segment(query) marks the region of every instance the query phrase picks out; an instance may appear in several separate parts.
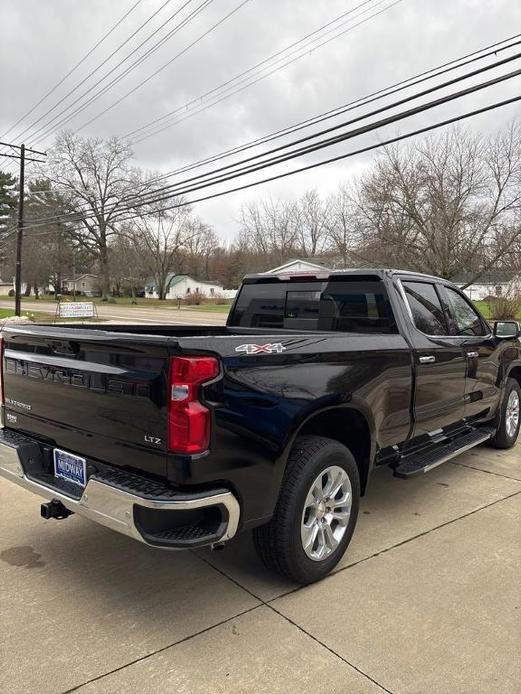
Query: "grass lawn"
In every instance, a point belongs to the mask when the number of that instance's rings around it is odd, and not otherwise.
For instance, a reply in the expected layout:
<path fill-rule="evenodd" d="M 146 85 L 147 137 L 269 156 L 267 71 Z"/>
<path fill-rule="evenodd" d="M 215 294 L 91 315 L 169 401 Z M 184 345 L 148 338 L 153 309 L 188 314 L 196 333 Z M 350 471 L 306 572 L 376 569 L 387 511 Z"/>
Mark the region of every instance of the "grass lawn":
<path fill-rule="evenodd" d="M 28 317 L 36 322 L 49 322 L 51 319 L 51 315 L 47 312 L 22 311 L 22 316 Z M 0 319 L 11 317 L 15 316 L 15 311 L 11 309 L 6 309 L 0 308 Z"/>
<path fill-rule="evenodd" d="M 89 297 L 79 296 L 74 299 L 69 295 L 63 297 L 62 301 L 93 302 L 98 305 L 106 306 L 117 305 L 132 307 L 132 306 L 145 307 L 178 308 L 178 300 L 172 299 L 166 299 L 166 300 L 138 298 L 132 301 L 131 297 L 114 297 L 105 303 L 98 297 Z M 228 303 L 219 305 L 212 303 L 205 303 L 198 306 L 181 304 L 181 309 L 190 310 L 212 311 L 228 313 L 232 302 L 231 299 Z M 37 301 L 55 302 L 55 297 L 52 295 L 40 295 L 38 300 L 34 296 L 26 297 L 22 297 L 22 301 L 28 301 L 32 302 Z M 10 297 L 5 296 L 0 299 L 14 302 L 14 297 Z"/>
<path fill-rule="evenodd" d="M 199 305 L 182 306 L 180 310 L 195 311 L 199 311 L 217 313 L 221 313 L 228 314 L 231 308 L 231 304 L 203 304 Z"/>
<path fill-rule="evenodd" d="M 480 300 L 473 302 L 477 308 L 486 319 L 491 319 L 492 307 L 490 302 Z M 521 309 L 516 316 L 517 320 L 521 320 Z"/>

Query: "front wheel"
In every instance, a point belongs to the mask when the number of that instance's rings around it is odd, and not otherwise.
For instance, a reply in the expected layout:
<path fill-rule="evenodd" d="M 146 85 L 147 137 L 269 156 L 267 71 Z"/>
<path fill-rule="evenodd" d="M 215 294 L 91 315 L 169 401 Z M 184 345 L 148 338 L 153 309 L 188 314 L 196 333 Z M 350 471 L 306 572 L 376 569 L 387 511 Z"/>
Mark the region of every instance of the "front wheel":
<path fill-rule="evenodd" d="M 329 573 L 342 557 L 351 539 L 357 521 L 360 493 L 360 483 L 357 465 L 350 451 L 337 441 L 319 436 L 302 436 L 297 439 L 291 452 L 274 514 L 269 523 L 254 530 L 254 541 L 258 554 L 268 567 L 297 582 L 305 584 L 319 580 Z"/>
<path fill-rule="evenodd" d="M 503 400 L 500 407 L 498 427 L 495 436 L 490 440 L 493 446 L 500 449 L 507 449 L 513 447 L 517 440 L 519 434 L 521 423 L 521 387 L 517 380 L 512 378 L 508 378 L 505 384 L 505 388 Z"/>

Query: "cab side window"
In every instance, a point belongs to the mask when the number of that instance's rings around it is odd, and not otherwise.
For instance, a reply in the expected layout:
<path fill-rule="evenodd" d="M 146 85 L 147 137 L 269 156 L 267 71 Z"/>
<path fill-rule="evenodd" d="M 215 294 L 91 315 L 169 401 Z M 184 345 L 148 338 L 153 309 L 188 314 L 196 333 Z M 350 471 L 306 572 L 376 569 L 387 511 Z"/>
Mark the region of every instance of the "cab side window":
<path fill-rule="evenodd" d="M 464 336 L 484 336 L 489 334 L 483 321 L 478 314 L 466 299 L 458 292 L 449 287 L 444 287 L 447 299 L 447 307 L 450 317 L 454 323 L 456 328 L 456 334 Z"/>
<path fill-rule="evenodd" d="M 430 336 L 448 335 L 448 328 L 440 299 L 433 284 L 421 282 L 402 281 L 406 296 L 412 315 L 415 326 L 422 332 Z"/>

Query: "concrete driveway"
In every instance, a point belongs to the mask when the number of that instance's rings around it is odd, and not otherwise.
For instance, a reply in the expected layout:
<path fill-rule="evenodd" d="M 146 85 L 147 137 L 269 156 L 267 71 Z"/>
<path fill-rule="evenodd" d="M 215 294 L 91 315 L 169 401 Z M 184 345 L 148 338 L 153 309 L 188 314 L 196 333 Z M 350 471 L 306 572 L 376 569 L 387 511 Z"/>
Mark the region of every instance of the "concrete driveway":
<path fill-rule="evenodd" d="M 519 692 L 521 653 L 521 445 L 505 453 L 482 446 L 416 480 L 397 480 L 387 469 L 379 470 L 364 501 L 354 541 L 336 572 L 318 584 L 302 589 L 271 575 L 261 567 L 254 554 L 249 536 L 239 537 L 221 552 L 167 553 L 151 549 L 74 516 L 66 521 L 45 521 L 39 518 L 40 499 L 0 479 L 0 691 L 8 693 L 80 691 L 84 694 L 120 692 L 218 693 L 222 692 L 344 694 L 382 692 L 432 694 Z"/>

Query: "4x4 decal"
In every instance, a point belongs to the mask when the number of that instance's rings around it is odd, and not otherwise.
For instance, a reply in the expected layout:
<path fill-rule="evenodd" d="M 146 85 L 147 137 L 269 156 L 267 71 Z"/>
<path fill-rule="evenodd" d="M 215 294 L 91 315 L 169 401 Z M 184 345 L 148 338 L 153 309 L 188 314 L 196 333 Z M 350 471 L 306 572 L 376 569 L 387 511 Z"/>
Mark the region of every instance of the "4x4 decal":
<path fill-rule="evenodd" d="M 248 355 L 268 354 L 277 353 L 282 353 L 286 348 L 280 343 L 255 344 L 251 343 L 247 343 L 236 347 L 235 351 L 240 353 L 244 353 Z"/>

